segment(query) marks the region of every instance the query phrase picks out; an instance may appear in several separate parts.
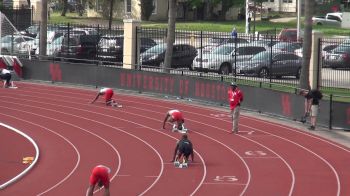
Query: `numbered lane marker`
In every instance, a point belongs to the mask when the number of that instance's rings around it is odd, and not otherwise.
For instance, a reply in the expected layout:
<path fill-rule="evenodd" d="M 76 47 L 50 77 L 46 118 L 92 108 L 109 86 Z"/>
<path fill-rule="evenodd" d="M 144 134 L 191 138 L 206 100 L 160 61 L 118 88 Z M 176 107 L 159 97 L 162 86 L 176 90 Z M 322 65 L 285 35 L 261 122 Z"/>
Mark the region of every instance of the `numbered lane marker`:
<path fill-rule="evenodd" d="M 230 182 L 234 182 L 238 181 L 238 178 L 235 176 L 216 176 L 213 180 L 216 182 L 223 182 L 227 183 Z"/>

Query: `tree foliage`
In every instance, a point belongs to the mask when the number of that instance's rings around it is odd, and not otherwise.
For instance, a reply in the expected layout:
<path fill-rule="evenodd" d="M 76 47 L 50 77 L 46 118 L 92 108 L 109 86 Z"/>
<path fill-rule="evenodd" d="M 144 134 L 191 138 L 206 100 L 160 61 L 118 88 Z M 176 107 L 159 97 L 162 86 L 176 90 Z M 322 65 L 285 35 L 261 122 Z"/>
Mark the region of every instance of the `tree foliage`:
<path fill-rule="evenodd" d="M 154 8 L 153 4 L 153 0 L 141 0 L 141 20 L 143 20 L 148 21 L 152 13 Z"/>

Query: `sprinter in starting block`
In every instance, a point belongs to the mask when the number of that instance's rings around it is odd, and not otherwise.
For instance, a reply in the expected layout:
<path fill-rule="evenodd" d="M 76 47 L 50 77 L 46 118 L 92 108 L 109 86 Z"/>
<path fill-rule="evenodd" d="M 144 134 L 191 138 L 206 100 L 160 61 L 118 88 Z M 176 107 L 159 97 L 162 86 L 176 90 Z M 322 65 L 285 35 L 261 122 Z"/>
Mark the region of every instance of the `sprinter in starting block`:
<path fill-rule="evenodd" d="M 6 69 L 2 68 L 0 68 L 0 78 L 4 81 L 3 86 L 5 88 L 17 88 L 11 80 L 12 76 L 10 71 Z"/>
<path fill-rule="evenodd" d="M 187 168 L 188 166 L 189 157 L 191 154 L 191 161 L 193 162 L 194 160 L 193 145 L 191 141 L 188 138 L 187 134 L 183 134 L 181 140 L 180 140 L 177 142 L 173 158 L 172 162 L 174 162 L 174 166 L 180 168 Z"/>
<path fill-rule="evenodd" d="M 168 111 L 163 122 L 163 129 L 165 129 L 165 126 L 166 122 L 173 123 L 172 132 L 178 131 L 182 133 L 187 133 L 188 129 L 185 128 L 183 115 L 181 114 L 183 113 L 176 109 Z"/>

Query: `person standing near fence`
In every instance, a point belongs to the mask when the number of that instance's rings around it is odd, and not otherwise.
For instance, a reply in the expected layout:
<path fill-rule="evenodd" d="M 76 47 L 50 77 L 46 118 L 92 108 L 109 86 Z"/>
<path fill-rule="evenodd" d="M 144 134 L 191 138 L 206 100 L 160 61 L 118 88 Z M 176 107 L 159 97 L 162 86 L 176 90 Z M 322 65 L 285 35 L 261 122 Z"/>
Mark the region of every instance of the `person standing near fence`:
<path fill-rule="evenodd" d="M 232 129 L 231 133 L 238 133 L 238 124 L 240 113 L 240 107 L 243 100 L 243 92 L 240 90 L 235 82 L 231 82 L 230 87 L 231 87 L 228 92 L 228 96 L 230 108 L 232 119 Z"/>
<path fill-rule="evenodd" d="M 309 130 L 315 130 L 317 118 L 319 111 L 319 103 L 323 96 L 321 92 L 317 89 L 315 89 L 310 91 L 311 102 L 310 119 L 311 127 L 310 125 Z"/>
<path fill-rule="evenodd" d="M 311 92 L 310 90 L 302 89 L 299 94 L 303 96 L 305 98 L 304 107 L 304 114 L 301 118 L 301 122 L 304 123 L 306 122 L 307 117 L 311 116 L 310 115 L 312 99 Z"/>

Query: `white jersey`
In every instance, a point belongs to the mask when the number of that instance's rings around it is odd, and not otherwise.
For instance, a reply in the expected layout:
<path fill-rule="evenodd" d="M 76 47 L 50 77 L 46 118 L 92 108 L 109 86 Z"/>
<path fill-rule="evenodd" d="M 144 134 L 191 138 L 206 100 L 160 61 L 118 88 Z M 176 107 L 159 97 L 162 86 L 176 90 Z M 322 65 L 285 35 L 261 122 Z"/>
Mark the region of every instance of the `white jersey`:
<path fill-rule="evenodd" d="M 1 74 L 5 74 L 10 73 L 10 71 L 6 69 L 2 69 Z"/>

